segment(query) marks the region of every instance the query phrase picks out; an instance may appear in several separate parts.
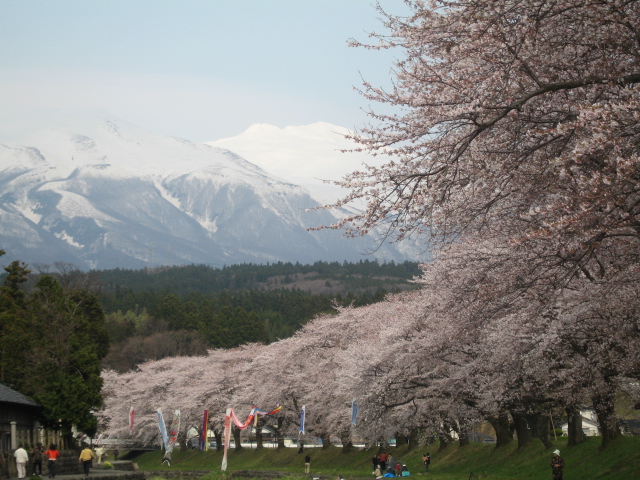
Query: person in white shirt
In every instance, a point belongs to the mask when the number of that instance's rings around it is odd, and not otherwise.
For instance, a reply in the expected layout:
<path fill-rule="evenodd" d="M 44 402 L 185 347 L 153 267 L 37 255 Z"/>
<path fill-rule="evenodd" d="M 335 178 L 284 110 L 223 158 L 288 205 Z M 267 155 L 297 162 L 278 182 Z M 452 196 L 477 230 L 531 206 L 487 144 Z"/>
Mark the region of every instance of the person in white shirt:
<path fill-rule="evenodd" d="M 24 479 L 26 475 L 26 464 L 28 461 L 28 454 L 21 443 L 16 451 L 15 449 L 14 456 L 16 460 L 18 479 Z"/>
<path fill-rule="evenodd" d="M 100 464 L 102 463 L 102 459 L 105 454 L 105 450 L 104 448 L 100 446 L 95 449 L 95 454 L 97 458 L 97 463 Z"/>

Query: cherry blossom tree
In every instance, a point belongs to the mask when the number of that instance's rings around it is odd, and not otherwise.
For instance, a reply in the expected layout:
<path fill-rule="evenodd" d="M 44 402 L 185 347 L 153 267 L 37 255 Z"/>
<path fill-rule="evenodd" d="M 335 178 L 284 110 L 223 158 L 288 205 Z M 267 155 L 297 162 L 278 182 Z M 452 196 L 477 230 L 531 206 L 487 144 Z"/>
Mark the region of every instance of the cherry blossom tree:
<path fill-rule="evenodd" d="M 439 281 L 450 279 L 455 283 L 446 308 L 438 313 L 455 322 L 460 344 L 452 349 L 451 341 L 438 343 L 446 355 L 440 360 L 475 372 L 464 377 L 497 387 L 490 379 L 498 379 L 505 402 L 515 417 L 531 409 L 531 401 L 540 405 L 556 384 L 567 383 L 578 397 L 586 390 L 576 392 L 570 374 L 588 380 L 604 431 L 603 444 L 616 433 L 611 418 L 616 379 L 636 370 L 637 326 L 639 212 L 639 108 L 640 59 L 638 55 L 639 3 L 622 1 L 409 1 L 412 14 L 405 18 L 383 13 L 388 34 L 373 34 L 380 43 L 369 48 L 399 48 L 403 56 L 396 64 L 394 86 L 389 92 L 366 83 L 363 93 L 367 99 L 396 107 L 399 113 L 370 113 L 373 123 L 352 136 L 362 151 L 391 157 L 388 164 L 348 175 L 340 184 L 353 192 L 334 206 L 365 200 L 368 208 L 343 219 L 333 227 L 345 227 L 348 234 L 359 235 L 383 226 L 397 241 L 414 234 L 426 238 L 432 247 L 455 246 L 438 252 Z M 517 368 L 517 352 L 536 352 L 535 359 Z M 506 376 L 491 375 L 482 365 L 500 366 Z M 527 404 L 523 384 L 538 391 Z M 491 353 L 472 356 L 467 350 L 475 347 Z M 466 341 L 472 331 L 476 341 Z M 459 355 L 469 358 L 461 365 Z M 443 293 L 437 283 L 430 286 Z"/>
<path fill-rule="evenodd" d="M 105 407 L 100 414 L 102 432 L 118 438 L 129 438 L 128 427 L 128 411 L 131 406 L 135 407 L 136 417 L 132 440 L 145 444 L 159 440 L 156 411 L 159 407 L 164 412 L 171 412 L 178 409 L 182 412 L 182 425 L 201 428 L 204 409 L 210 410 L 210 428 L 221 435 L 226 408 L 234 405 L 234 394 L 243 380 L 237 376 L 243 365 L 249 362 L 260 346 L 252 345 L 229 350 L 211 350 L 207 356 L 165 358 L 140 365 L 136 371 L 119 374 L 110 370 L 103 373 L 104 383 Z M 221 444 L 220 437 L 217 444 Z"/>
<path fill-rule="evenodd" d="M 388 164 L 348 175 L 342 184 L 353 191 L 339 206 L 360 198 L 367 200 L 367 210 L 344 219 L 340 224 L 353 234 L 362 234 L 379 224 L 400 238 L 415 233 L 428 235 L 433 241 L 448 242 L 468 232 L 513 232 L 523 241 L 529 238 L 566 239 L 555 246 L 578 269 L 614 239 L 627 237 L 637 243 L 638 117 L 640 70 L 637 35 L 640 9 L 639 2 L 590 0 L 534 1 L 416 1 L 407 2 L 413 13 L 406 18 L 383 13 L 388 34 L 373 35 L 380 42 L 368 48 L 400 48 L 402 55 L 395 68 L 396 82 L 391 92 L 366 84 L 363 93 L 369 100 L 398 107 L 399 114 L 369 114 L 377 121 L 352 137 L 368 153 L 391 156 Z"/>
<path fill-rule="evenodd" d="M 404 18 L 380 11 L 387 33 L 373 34 L 376 43 L 367 48 L 396 48 L 402 53 L 395 66 L 395 85 L 387 91 L 365 83 L 362 93 L 367 99 L 396 108 L 392 113 L 370 112 L 372 123 L 352 135 L 358 150 L 389 157 L 388 164 L 349 174 L 341 183 L 352 193 L 333 206 L 368 205 L 333 226 L 355 236 L 383 228 L 395 241 L 418 236 L 434 253 L 434 261 L 424 267 L 420 290 L 388 297 L 385 302 L 361 308 L 340 308 L 337 315 L 316 318 L 290 339 L 226 351 L 216 350 L 203 357 L 179 357 L 141 365 L 138 371 L 120 375 L 105 371 L 103 429 L 124 436 L 129 405 L 139 411 L 135 436 L 148 442 L 157 436 L 155 410 L 180 408 L 187 422 L 198 426 L 204 408 L 210 408 L 213 427 L 220 431 L 225 408 L 284 407 L 271 419 L 280 434 L 296 435 L 300 406 L 307 405 L 307 431 L 326 440 L 338 434 L 346 445 L 354 434 L 372 444 L 390 438 L 437 434 L 444 440 L 455 431 L 463 444 L 474 423 L 485 418 L 495 426 L 498 447 L 514 440 L 509 427 L 515 426 L 521 445 L 535 436 L 548 445 L 548 414 L 561 408 L 571 412 L 585 400 L 594 403 L 603 431 L 603 446 L 618 434 L 613 413 L 615 393 L 624 383 L 640 378 L 639 196 L 640 97 L 640 2 L 616 0 L 522 0 L 438 1 L 406 0 L 412 14 Z M 350 422 L 349 405 L 357 398 L 360 418 L 355 428 Z"/>

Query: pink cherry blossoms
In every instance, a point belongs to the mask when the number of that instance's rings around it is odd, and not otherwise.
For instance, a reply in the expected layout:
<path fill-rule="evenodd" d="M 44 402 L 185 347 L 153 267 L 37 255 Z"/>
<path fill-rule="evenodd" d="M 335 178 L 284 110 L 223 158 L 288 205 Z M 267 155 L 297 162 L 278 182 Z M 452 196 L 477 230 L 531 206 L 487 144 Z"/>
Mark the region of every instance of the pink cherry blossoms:
<path fill-rule="evenodd" d="M 416 238 L 435 254 L 433 262 L 424 265 L 419 291 L 391 296 L 376 306 L 341 309 L 337 316 L 314 319 L 293 337 L 270 345 L 252 345 L 228 351 L 211 351 L 207 357 L 180 357 L 142 365 L 138 371 L 120 375 L 105 371 L 105 405 L 101 421 L 105 432 L 126 436 L 128 408 L 133 404 L 142 417 L 133 435 L 146 439 L 154 438 L 153 411 L 177 408 L 196 426 L 207 407 L 218 429 L 227 407 L 248 413 L 251 407 L 285 406 L 276 420 L 284 433 L 296 436 L 299 408 L 307 406 L 307 435 L 328 439 L 331 434 L 373 442 L 394 437 L 426 442 L 435 433 L 444 441 L 455 436 L 463 443 L 478 421 L 487 420 L 495 427 L 498 447 L 513 440 L 512 425 L 521 444 L 535 437 L 548 444 L 550 413 L 557 417 L 588 403 L 596 409 L 605 445 L 619 434 L 614 411 L 615 397 L 622 392 L 638 402 L 640 363 L 640 2 L 619 0 L 407 1 L 412 13 L 405 18 L 381 11 L 385 28 L 367 48 L 395 48 L 399 55 L 390 92 L 365 83 L 362 93 L 369 101 L 392 107 L 394 113 L 370 112 L 371 123 L 352 135 L 357 149 L 390 158 L 386 165 L 352 173 L 339 183 L 352 191 L 333 208 L 364 200 L 367 207 L 333 226 L 355 236 L 377 229 L 397 241 Z M 358 424 L 351 426 L 349 404 L 358 398 Z"/>

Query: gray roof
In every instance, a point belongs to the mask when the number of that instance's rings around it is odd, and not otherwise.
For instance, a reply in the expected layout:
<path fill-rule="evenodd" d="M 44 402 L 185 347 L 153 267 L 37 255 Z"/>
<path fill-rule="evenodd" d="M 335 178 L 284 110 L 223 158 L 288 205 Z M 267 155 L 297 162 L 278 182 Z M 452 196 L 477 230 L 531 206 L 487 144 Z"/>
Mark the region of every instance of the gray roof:
<path fill-rule="evenodd" d="M 10 403 L 30 406 L 35 407 L 39 407 L 39 405 L 34 401 L 28 398 L 24 395 L 0 383 L 0 403 Z"/>

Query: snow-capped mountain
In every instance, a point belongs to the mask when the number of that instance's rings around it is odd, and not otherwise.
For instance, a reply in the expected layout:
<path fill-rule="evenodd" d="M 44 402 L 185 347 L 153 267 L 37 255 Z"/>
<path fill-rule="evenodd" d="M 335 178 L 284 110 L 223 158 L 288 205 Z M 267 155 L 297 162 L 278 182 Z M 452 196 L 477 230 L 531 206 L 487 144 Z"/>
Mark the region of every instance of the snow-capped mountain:
<path fill-rule="evenodd" d="M 6 262 L 17 259 L 30 264 L 38 263 L 69 262 L 85 269 L 126 268 L 197 263 L 219 266 L 243 262 L 297 261 L 301 262 L 358 260 L 377 243 L 372 239 L 345 240 L 339 231 L 307 231 L 308 227 L 331 224 L 336 219 L 330 212 L 322 210 L 309 213 L 305 210 L 318 205 L 305 188 L 282 178 L 276 177 L 230 150 L 152 133 L 100 111 L 51 112 L 0 122 L 0 247 L 7 252 Z M 403 260 L 408 257 L 387 244 L 378 250 L 373 258 Z"/>
<path fill-rule="evenodd" d="M 266 124 L 255 124 L 238 136 L 207 142 L 206 144 L 231 150 L 253 163 L 275 175 L 307 188 L 315 199 L 324 204 L 332 202 L 348 193 L 348 191 L 327 181 L 341 180 L 346 174 L 362 169 L 363 164 L 379 166 L 383 161 L 388 160 L 358 152 L 349 152 L 358 145 L 344 137 L 350 132 L 346 128 L 322 122 L 304 126 L 289 126 L 281 128 Z"/>

